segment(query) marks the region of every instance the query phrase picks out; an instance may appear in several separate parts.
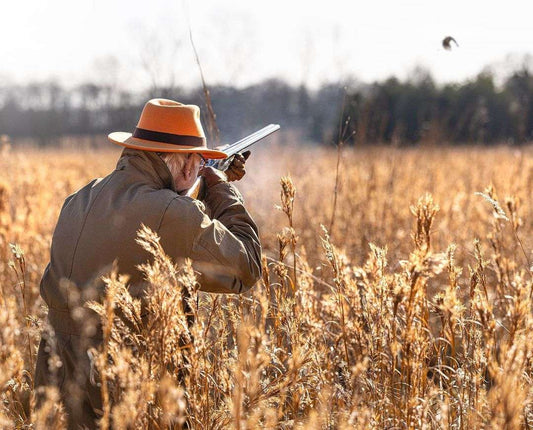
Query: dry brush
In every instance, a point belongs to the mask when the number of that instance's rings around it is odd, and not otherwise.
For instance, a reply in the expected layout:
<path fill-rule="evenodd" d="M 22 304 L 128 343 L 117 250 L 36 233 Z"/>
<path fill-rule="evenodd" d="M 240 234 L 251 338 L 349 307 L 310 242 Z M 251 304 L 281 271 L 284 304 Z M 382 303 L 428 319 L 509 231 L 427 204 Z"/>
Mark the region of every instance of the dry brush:
<path fill-rule="evenodd" d="M 335 177 L 336 153 L 320 149 L 276 148 L 277 160 L 260 151 L 250 161 L 242 189 L 261 230 L 264 247 L 263 278 L 250 293 L 238 297 L 200 293 L 189 261 L 178 265 L 166 256 L 154 233 L 140 227 L 139 241 L 153 256 L 142 268 L 151 286 L 144 302 L 129 296 L 127 278 L 118 273 L 109 273 L 105 302 L 89 304 L 102 318 L 106 342 L 92 352 L 104 399 L 101 428 L 271 428 L 325 429 L 342 428 L 528 428 L 533 425 L 531 380 L 532 332 L 533 158 L 530 147 L 519 150 L 466 148 L 404 150 L 377 148 L 343 152 L 339 177 Z M 38 410 L 33 405 L 32 368 L 41 331 L 47 332 L 44 307 L 38 296 L 39 277 L 47 261 L 50 238 L 62 199 L 94 176 L 103 175 L 113 166 L 117 152 L 83 153 L 13 151 L 0 157 L 0 252 L 2 256 L 0 271 L 0 427 L 61 428 L 64 424 L 57 391 L 50 387 L 47 402 Z M 332 223 L 333 188 L 338 194 Z M 149 309 L 148 319 L 141 317 L 141 307 Z"/>

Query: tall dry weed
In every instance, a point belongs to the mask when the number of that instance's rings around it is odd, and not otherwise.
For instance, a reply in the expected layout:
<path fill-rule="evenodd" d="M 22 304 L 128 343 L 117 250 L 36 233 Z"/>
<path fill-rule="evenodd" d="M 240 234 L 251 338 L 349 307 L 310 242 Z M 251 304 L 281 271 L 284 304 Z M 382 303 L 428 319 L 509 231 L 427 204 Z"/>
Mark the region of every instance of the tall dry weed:
<path fill-rule="evenodd" d="M 531 275 L 533 218 L 532 185 L 533 160 L 526 147 L 521 156 L 503 149 L 391 150 L 371 149 L 352 152 L 345 147 L 342 179 L 334 178 L 336 156 L 317 150 L 305 152 L 280 148 L 280 171 L 265 157 L 258 160 L 273 170 L 257 170 L 265 193 L 247 192 L 254 184 L 253 174 L 243 187 L 249 206 L 260 224 L 264 249 L 263 278 L 250 293 L 240 296 L 209 295 L 199 291 L 194 270 L 188 261 L 173 262 L 165 255 L 156 235 L 144 228 L 138 240 L 153 257 L 143 267 L 148 293 L 144 299 L 131 297 L 126 276 L 109 274 L 105 301 L 91 304 L 103 321 L 105 343 L 92 353 L 105 404 L 100 428 L 302 429 L 395 428 L 415 429 L 526 428 L 533 426 L 531 349 L 533 280 Z M 0 272 L 0 427 L 61 428 L 65 423 L 57 391 L 50 387 L 42 407 L 32 409 L 32 365 L 40 329 L 46 332 L 45 311 L 38 297 L 38 281 L 48 257 L 48 244 L 61 199 L 103 167 L 80 161 L 75 154 L 12 154 L 21 173 L 14 174 L 12 163 L 2 164 L 4 173 L 15 179 L 0 192 L 0 251 L 4 257 Z M 324 196 L 339 182 L 334 225 Z M 282 177 L 280 211 L 271 210 L 280 198 L 277 182 L 287 169 L 292 175 Z M 49 175 L 55 176 L 52 184 L 44 186 Z M 320 225 L 332 225 L 334 231 L 326 231 Z"/>

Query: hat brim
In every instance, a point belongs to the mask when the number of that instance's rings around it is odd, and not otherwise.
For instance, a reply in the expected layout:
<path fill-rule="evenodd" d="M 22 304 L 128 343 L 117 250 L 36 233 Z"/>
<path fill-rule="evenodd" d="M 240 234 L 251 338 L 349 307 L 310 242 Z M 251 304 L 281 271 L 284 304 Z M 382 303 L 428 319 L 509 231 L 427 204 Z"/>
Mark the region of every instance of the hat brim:
<path fill-rule="evenodd" d="M 204 146 L 188 146 L 171 144 L 141 139 L 132 136 L 132 133 L 122 132 L 113 132 L 108 135 L 108 139 L 112 142 L 119 145 L 129 148 L 155 152 L 195 153 L 197 153 L 208 159 L 222 159 L 227 158 L 227 154 L 222 151 L 214 149 L 210 149 Z"/>

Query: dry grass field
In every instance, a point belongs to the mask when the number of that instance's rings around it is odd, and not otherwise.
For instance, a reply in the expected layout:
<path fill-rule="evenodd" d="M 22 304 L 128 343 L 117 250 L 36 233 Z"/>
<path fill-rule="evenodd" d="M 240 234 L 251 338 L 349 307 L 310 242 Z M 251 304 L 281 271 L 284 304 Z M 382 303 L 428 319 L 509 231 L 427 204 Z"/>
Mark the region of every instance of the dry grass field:
<path fill-rule="evenodd" d="M 209 295 L 195 291 L 191 267 L 174 267 L 148 230 L 140 237 L 154 257 L 145 270 L 152 286 L 147 301 L 152 312 L 150 329 L 140 323 L 139 308 L 118 273 L 109 275 L 106 302 L 92 305 L 102 315 L 107 342 L 95 355 L 105 400 L 102 428 L 183 428 L 186 422 L 194 429 L 365 429 L 370 428 L 397 429 L 515 429 L 533 427 L 533 148 L 481 147 L 400 149 L 382 148 L 343 150 L 338 169 L 336 149 L 293 147 L 274 144 L 256 149 L 248 163 L 248 174 L 239 186 L 260 229 L 264 251 L 264 279 L 244 296 Z M 57 392 L 50 388 L 47 403 L 37 411 L 33 406 L 32 373 L 41 330 L 48 330 L 45 320 L 46 311 L 39 297 L 39 279 L 48 260 L 52 231 L 64 198 L 94 177 L 102 176 L 112 169 L 121 150 L 11 150 L 0 154 L 0 428 L 63 428 Z M 182 287 L 191 291 L 195 323 L 187 327 L 180 298 Z M 180 339 L 190 339 L 192 348 L 178 348 Z M 177 377 L 177 368 L 187 368 L 181 383 Z"/>

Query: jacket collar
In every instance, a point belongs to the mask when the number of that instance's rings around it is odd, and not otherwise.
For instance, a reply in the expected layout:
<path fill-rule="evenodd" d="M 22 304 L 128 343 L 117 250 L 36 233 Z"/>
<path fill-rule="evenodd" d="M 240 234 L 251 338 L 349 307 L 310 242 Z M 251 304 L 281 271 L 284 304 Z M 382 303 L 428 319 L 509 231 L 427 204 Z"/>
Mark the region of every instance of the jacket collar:
<path fill-rule="evenodd" d="M 176 192 L 173 179 L 169 170 L 166 164 L 157 153 L 148 151 L 136 150 L 138 149 L 125 148 L 122 153 L 120 158 L 117 163 L 117 170 L 130 169 L 137 171 L 142 177 L 162 188 L 168 188 Z"/>

